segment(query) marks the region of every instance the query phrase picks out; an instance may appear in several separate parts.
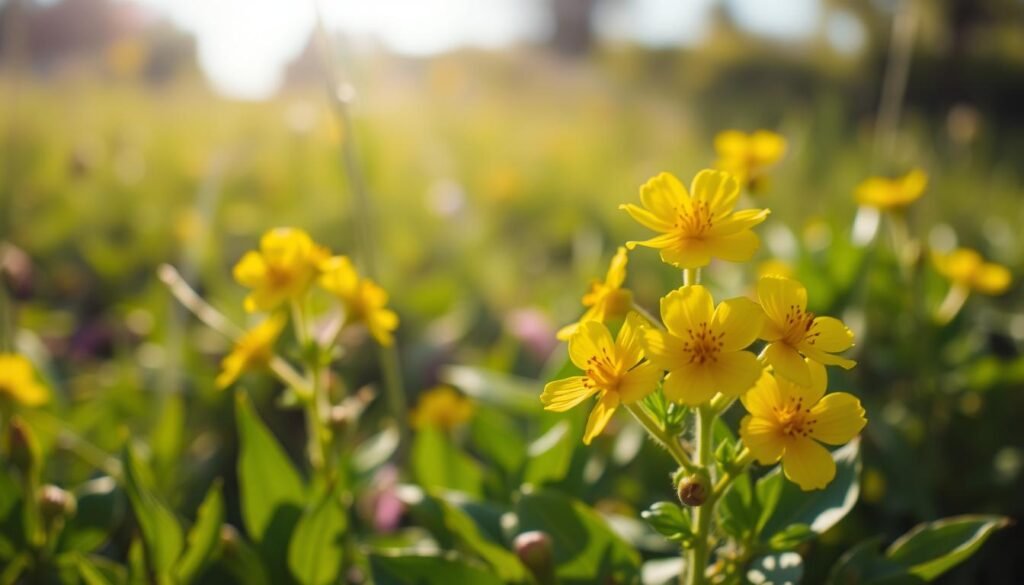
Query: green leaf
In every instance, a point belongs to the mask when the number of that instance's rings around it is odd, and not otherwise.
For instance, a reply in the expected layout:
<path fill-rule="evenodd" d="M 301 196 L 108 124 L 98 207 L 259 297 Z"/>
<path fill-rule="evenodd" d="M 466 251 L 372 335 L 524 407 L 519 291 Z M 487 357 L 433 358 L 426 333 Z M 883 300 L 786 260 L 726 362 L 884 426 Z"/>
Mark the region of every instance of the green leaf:
<path fill-rule="evenodd" d="M 649 509 L 641 513 L 642 518 L 656 531 L 672 541 L 681 542 L 689 541 L 693 539 L 690 517 L 688 513 L 678 505 L 672 502 L 663 501 L 654 503 Z"/>
<path fill-rule="evenodd" d="M 217 560 L 217 566 L 232 576 L 237 583 L 247 585 L 270 585 L 271 581 L 258 551 L 248 542 L 231 525 L 225 525 L 223 532 L 227 536 L 220 556 Z"/>
<path fill-rule="evenodd" d="M 859 493 L 860 460 L 859 455 L 859 440 L 856 439 L 831 453 L 837 469 L 835 478 L 823 490 L 803 491 L 796 485 L 784 479 L 778 467 L 758 481 L 757 490 L 759 501 L 765 510 L 771 509 L 770 517 L 763 511 L 760 524 L 762 539 L 778 549 L 790 548 L 814 535 L 823 533 L 840 521 L 853 508 Z"/>
<path fill-rule="evenodd" d="M 520 469 L 526 457 L 526 446 L 521 436 L 521 432 L 510 418 L 499 411 L 491 408 L 479 408 L 474 416 L 470 426 L 470 437 L 475 448 L 499 467 L 510 476 L 517 473 Z"/>
<path fill-rule="evenodd" d="M 288 551 L 288 565 L 293 575 L 304 585 L 327 585 L 337 582 L 343 558 L 343 538 L 347 525 L 346 511 L 339 501 L 338 496 L 332 489 L 325 489 L 323 494 L 309 507 L 305 510 L 295 529 Z"/>
<path fill-rule="evenodd" d="M 493 573 L 471 565 L 454 555 L 440 556 L 416 555 L 397 555 L 371 554 L 369 558 L 375 585 L 449 585 L 460 583 L 479 585 L 504 585 L 502 581 Z"/>
<path fill-rule="evenodd" d="M 152 465 L 159 480 L 159 485 L 165 489 L 170 489 L 176 479 L 177 467 L 184 441 L 185 423 L 185 410 L 183 398 L 179 392 L 167 392 L 159 409 L 160 413 L 150 435 L 150 442 Z"/>
<path fill-rule="evenodd" d="M 460 452 L 451 442 L 448 436 L 438 429 L 426 428 L 416 433 L 412 444 L 411 461 L 413 473 L 418 483 L 426 490 L 437 488 L 455 490 L 478 496 L 483 492 L 483 474 L 477 462 Z"/>
<path fill-rule="evenodd" d="M 166 577 L 182 552 L 184 539 L 182 527 L 172 510 L 153 493 L 154 480 L 151 472 L 143 463 L 130 443 L 125 449 L 123 456 L 124 477 L 128 496 L 141 531 L 149 569 L 158 576 Z"/>
<path fill-rule="evenodd" d="M 248 532 L 257 543 L 264 541 L 270 531 L 285 543 L 301 512 L 306 492 L 303 480 L 284 451 L 256 413 L 245 394 L 237 393 L 236 413 L 240 444 L 238 467 L 242 515 Z"/>
<path fill-rule="evenodd" d="M 541 485 L 547 483 L 555 483 L 562 480 L 569 471 L 573 455 L 579 444 L 579 440 L 573 432 L 573 426 L 568 420 L 562 420 L 555 424 L 543 435 L 531 443 L 527 451 L 528 458 L 524 473 L 523 481 L 527 484 Z"/>
<path fill-rule="evenodd" d="M 913 585 L 923 583 L 923 580 L 907 573 L 904 567 L 886 558 L 880 553 L 881 537 L 877 537 L 862 542 L 841 556 L 831 569 L 827 581 L 828 585 Z"/>
<path fill-rule="evenodd" d="M 4 467 L 0 465 L 0 559 L 6 560 L 11 559 L 27 546 L 24 541 L 22 495 L 22 489 L 18 482 Z"/>
<path fill-rule="evenodd" d="M 966 515 L 943 519 L 919 525 L 893 543 L 886 552 L 887 558 L 907 568 L 908 572 L 927 581 L 932 581 L 976 552 L 993 532 L 1009 525 L 1009 518 L 998 516 Z"/>
<path fill-rule="evenodd" d="M 601 516 L 581 502 L 553 490 L 541 490 L 522 495 L 516 507 L 519 532 L 538 530 L 545 532 L 551 536 L 559 581 L 564 584 L 588 584 L 612 581 L 628 583 L 638 579 L 640 560 L 639 554 L 616 534 Z"/>
<path fill-rule="evenodd" d="M 77 551 L 85 553 L 93 551 L 99 548 L 110 539 L 112 533 L 118 526 L 124 513 L 124 494 L 111 477 L 101 477 L 85 483 L 73 491 L 77 501 L 77 513 L 70 518 L 61 534 L 58 551 L 63 552 Z"/>
<path fill-rule="evenodd" d="M 745 472 L 736 478 L 723 495 L 715 508 L 718 523 L 727 534 L 738 539 L 743 539 L 747 535 L 755 532 L 759 518 L 759 511 L 754 501 L 754 492 L 749 474 Z"/>
<path fill-rule="evenodd" d="M 284 450 L 264 424 L 243 392 L 237 395 L 236 414 L 240 445 L 238 472 L 242 517 L 249 534 L 258 549 L 258 556 L 268 569 L 270 579 L 275 583 L 288 583 L 292 580 L 288 566 L 288 545 L 306 502 L 306 486 Z"/>
<path fill-rule="evenodd" d="M 803 561 L 799 554 L 789 552 L 767 555 L 754 559 L 750 564 L 746 573 L 746 582 L 755 585 L 795 585 L 801 582 L 803 575 Z"/>
<path fill-rule="evenodd" d="M 218 479 L 210 488 L 198 510 L 196 520 L 188 534 L 186 551 L 176 568 L 175 574 L 179 583 L 191 583 L 208 565 L 212 559 L 220 540 L 221 527 L 225 516 L 224 502 L 222 492 L 222 482 Z"/>
<path fill-rule="evenodd" d="M 28 552 L 22 552 L 14 557 L 0 572 L 0 585 L 15 585 L 24 571 L 31 565 L 31 558 Z"/>
<path fill-rule="evenodd" d="M 460 545 L 480 558 L 491 566 L 498 577 L 505 583 L 521 583 L 528 580 L 528 575 L 526 569 L 515 554 L 489 539 L 480 529 L 475 521 L 467 512 L 452 504 L 439 498 L 435 498 L 441 508 L 444 526 L 456 539 Z"/>
<path fill-rule="evenodd" d="M 120 567 L 103 559 L 87 557 L 80 553 L 74 552 L 62 558 L 62 560 L 71 564 L 84 585 L 114 585 L 124 582 L 127 578 L 127 573 Z"/>
<path fill-rule="evenodd" d="M 540 391 L 535 380 L 513 376 L 482 368 L 467 366 L 446 366 L 439 373 L 439 380 L 458 388 L 467 395 L 483 403 L 490 404 L 503 410 L 525 414 L 537 414 L 543 409 L 539 399 Z"/>

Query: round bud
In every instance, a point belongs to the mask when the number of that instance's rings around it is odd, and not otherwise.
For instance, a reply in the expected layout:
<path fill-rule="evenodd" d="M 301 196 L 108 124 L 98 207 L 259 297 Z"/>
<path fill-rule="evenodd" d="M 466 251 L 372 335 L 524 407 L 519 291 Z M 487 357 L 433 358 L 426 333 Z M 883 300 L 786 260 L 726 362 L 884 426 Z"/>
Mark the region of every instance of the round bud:
<path fill-rule="evenodd" d="M 521 561 L 531 572 L 540 584 L 554 583 L 555 567 L 551 537 L 547 533 L 540 531 L 529 531 L 520 534 L 513 540 L 513 546 L 517 556 Z"/>
<path fill-rule="evenodd" d="M 693 507 L 700 506 L 705 502 L 709 494 L 709 482 L 706 477 L 699 475 L 690 475 L 680 479 L 677 485 L 677 494 L 680 501 L 684 505 Z"/>
<path fill-rule="evenodd" d="M 231 558 L 237 555 L 240 547 L 240 536 L 237 530 L 231 524 L 222 524 L 220 531 L 220 538 L 223 554 L 227 557 Z"/>
<path fill-rule="evenodd" d="M 39 493 L 39 501 L 40 511 L 44 520 L 48 523 L 59 518 L 66 519 L 74 516 L 77 511 L 77 501 L 74 495 L 67 491 L 55 485 L 47 484 L 42 487 Z"/>

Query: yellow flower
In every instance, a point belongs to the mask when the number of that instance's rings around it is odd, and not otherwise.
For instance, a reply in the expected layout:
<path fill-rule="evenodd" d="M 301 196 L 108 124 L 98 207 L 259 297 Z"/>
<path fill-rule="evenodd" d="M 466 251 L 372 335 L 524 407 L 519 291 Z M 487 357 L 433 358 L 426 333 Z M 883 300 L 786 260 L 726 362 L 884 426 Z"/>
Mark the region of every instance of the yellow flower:
<path fill-rule="evenodd" d="M 797 281 L 777 276 L 767 276 L 760 279 L 758 286 L 758 297 L 767 318 L 760 337 L 769 343 L 765 350 L 765 357 L 778 375 L 800 385 L 810 385 L 810 372 L 801 355 L 821 364 L 838 365 L 846 369 L 852 368 L 856 362 L 832 354 L 849 349 L 853 345 L 854 335 L 839 319 L 823 316 L 819 317 L 807 311 L 807 292 L 805 287 Z"/>
<path fill-rule="evenodd" d="M 587 321 L 597 321 L 604 322 L 609 318 L 620 317 L 628 312 L 632 302 L 632 293 L 621 288 L 626 276 L 627 252 L 624 247 L 619 247 L 611 262 L 604 281 L 593 281 L 588 292 L 582 297 L 582 303 L 588 309 L 577 323 L 573 323 L 562 328 L 556 335 L 559 340 L 566 341 L 577 331 L 580 324 Z"/>
<path fill-rule="evenodd" d="M 998 295 L 1004 293 L 1009 287 L 1012 277 L 1010 271 L 1004 266 L 994 263 L 986 262 L 977 251 L 971 249 L 959 248 L 948 254 L 935 254 L 933 258 L 936 268 L 940 274 L 952 282 L 955 286 L 989 295 Z"/>
<path fill-rule="evenodd" d="M 824 488 L 835 476 L 835 464 L 828 450 L 820 444 L 841 445 L 853 439 L 866 425 L 865 412 L 857 398 L 845 392 L 826 394 L 827 376 L 824 366 L 809 359 L 807 363 L 811 382 L 809 386 L 800 386 L 765 372 L 754 387 L 740 399 L 750 414 L 741 421 L 740 434 L 742 441 L 761 464 L 770 465 L 781 459 L 785 476 L 805 490 Z"/>
<path fill-rule="evenodd" d="M 766 276 L 779 276 L 788 278 L 792 278 L 795 273 L 794 268 L 788 263 L 784 261 L 776 259 L 770 259 L 760 262 L 757 266 L 756 271 L 759 278 Z"/>
<path fill-rule="evenodd" d="M 33 368 L 28 359 L 21 355 L 0 353 L 0 396 L 6 395 L 15 401 L 28 406 L 39 406 L 49 401 L 49 391 L 45 386 L 38 382 Z"/>
<path fill-rule="evenodd" d="M 695 268 L 708 265 L 713 257 L 735 262 L 748 261 L 760 245 L 759 237 L 750 230 L 768 216 L 770 210 L 745 210 L 732 213 L 739 195 L 739 184 L 729 173 L 704 169 L 694 178 L 690 194 L 675 176 L 662 172 L 642 186 L 640 196 L 642 207 L 630 204 L 621 205 L 637 222 L 661 234 L 646 241 L 626 243 L 629 250 L 638 245 L 659 249 L 662 261 L 680 268 Z"/>
<path fill-rule="evenodd" d="M 233 349 L 222 361 L 221 372 L 217 377 L 215 382 L 218 388 L 226 388 L 236 381 L 243 372 L 265 366 L 273 356 L 273 346 L 285 326 L 286 320 L 284 316 L 276 313 L 245 333 L 237 340 Z"/>
<path fill-rule="evenodd" d="M 361 322 L 365 325 L 377 342 L 384 346 L 390 346 L 393 342 L 392 332 L 397 328 L 399 321 L 397 314 L 386 307 L 388 299 L 387 292 L 370 279 L 360 277 L 350 260 L 345 256 L 334 256 L 322 264 L 323 274 L 320 279 L 320 286 L 337 297 L 346 307 L 346 322 Z"/>
<path fill-rule="evenodd" d="M 914 169 L 901 178 L 871 177 L 862 182 L 856 189 L 856 198 L 858 203 L 862 205 L 872 207 L 885 211 L 899 210 L 906 207 L 921 197 L 928 184 L 928 177 L 921 169 Z"/>
<path fill-rule="evenodd" d="M 330 255 L 326 248 L 316 245 L 306 232 L 293 228 L 276 228 L 265 233 L 261 238 L 259 251 L 248 251 L 234 267 L 234 278 L 242 285 L 253 290 L 245 300 L 245 308 L 248 312 L 273 310 L 285 302 L 302 296 L 306 292 L 318 273 L 318 265 Z"/>
<path fill-rule="evenodd" d="M 410 414 L 410 424 L 414 429 L 437 428 L 445 430 L 450 430 L 467 422 L 472 416 L 475 410 L 475 404 L 469 399 L 448 386 L 438 386 L 424 392 L 421 396 L 417 405 Z"/>
<path fill-rule="evenodd" d="M 588 420 L 583 441 L 587 445 L 602 431 L 619 404 L 630 404 L 642 399 L 654 390 L 662 375 L 661 369 L 648 362 L 643 362 L 641 319 L 636 313 L 629 313 L 614 342 L 605 324 L 597 321 L 588 321 L 580 324 L 579 330 L 569 339 L 569 356 L 574 365 L 585 371 L 583 375 L 550 382 L 545 387 L 540 398 L 547 411 L 564 412 L 597 394 L 598 400 Z"/>
<path fill-rule="evenodd" d="M 714 145 L 718 158 L 716 165 L 719 169 L 732 173 L 743 184 L 748 186 L 762 177 L 768 169 L 780 161 L 787 151 L 787 141 L 779 134 L 765 130 L 759 130 L 750 134 L 735 130 L 728 130 L 719 133 L 715 138 Z"/>
<path fill-rule="evenodd" d="M 663 384 L 664 395 L 674 401 L 693 406 L 706 402 L 718 392 L 731 397 L 738 396 L 752 387 L 760 375 L 763 367 L 753 353 L 744 350 L 756 339 L 761 330 L 764 318 L 762 310 L 756 303 L 745 298 L 735 298 L 724 301 L 716 308 L 711 294 L 702 286 L 693 284 L 671 292 L 661 300 L 661 315 L 667 331 L 650 328 L 645 330 L 643 343 L 647 358 L 661 369 L 670 371 Z"/>

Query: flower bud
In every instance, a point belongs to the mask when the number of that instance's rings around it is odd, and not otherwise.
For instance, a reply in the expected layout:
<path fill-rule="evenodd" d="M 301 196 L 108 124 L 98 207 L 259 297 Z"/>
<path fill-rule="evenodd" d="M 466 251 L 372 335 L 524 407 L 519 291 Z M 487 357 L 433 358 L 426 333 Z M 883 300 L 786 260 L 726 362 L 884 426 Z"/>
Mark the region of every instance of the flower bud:
<path fill-rule="evenodd" d="M 694 507 L 702 505 L 706 500 L 709 494 L 709 481 L 705 476 L 699 475 L 691 475 L 682 478 L 678 481 L 677 488 L 677 494 L 681 503 L 685 505 Z"/>
<path fill-rule="evenodd" d="M 240 545 L 240 536 L 237 530 L 231 524 L 222 524 L 220 532 L 220 542 L 224 556 L 230 558 L 235 557 L 238 553 Z"/>
<path fill-rule="evenodd" d="M 39 508 L 44 521 L 49 524 L 58 519 L 67 519 L 73 517 L 77 511 L 77 501 L 74 495 L 67 491 L 55 485 L 47 484 L 42 487 L 38 495 L 39 504 Z"/>
<path fill-rule="evenodd" d="M 519 534 L 514 540 L 513 547 L 518 557 L 521 561 L 531 572 L 539 584 L 544 585 L 555 583 L 555 566 L 551 538 L 547 533 L 540 531 L 530 531 Z"/>
<path fill-rule="evenodd" d="M 32 431 L 20 418 L 11 418 L 8 427 L 8 447 L 11 461 L 16 468 L 24 474 L 29 474 L 36 465 L 39 457 L 39 449 Z"/>

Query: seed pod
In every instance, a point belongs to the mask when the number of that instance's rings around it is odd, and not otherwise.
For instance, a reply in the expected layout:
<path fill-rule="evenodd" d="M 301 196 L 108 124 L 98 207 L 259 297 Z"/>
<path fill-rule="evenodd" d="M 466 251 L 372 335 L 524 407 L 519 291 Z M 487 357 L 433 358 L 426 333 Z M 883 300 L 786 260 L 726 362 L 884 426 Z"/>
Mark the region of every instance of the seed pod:
<path fill-rule="evenodd" d="M 520 560 L 531 572 L 539 584 L 546 585 L 555 583 L 555 569 L 551 537 L 547 533 L 540 531 L 530 531 L 519 534 L 514 540 L 513 547 Z"/>
<path fill-rule="evenodd" d="M 77 501 L 74 495 L 67 491 L 55 485 L 47 484 L 40 489 L 39 496 L 39 508 L 45 522 L 49 524 L 58 519 L 68 519 L 74 516 L 77 511 Z"/>
<path fill-rule="evenodd" d="M 700 506 L 705 502 L 709 494 L 709 482 L 706 477 L 699 475 L 692 475 L 681 478 L 677 485 L 677 494 L 680 501 L 684 505 L 693 507 Z"/>

